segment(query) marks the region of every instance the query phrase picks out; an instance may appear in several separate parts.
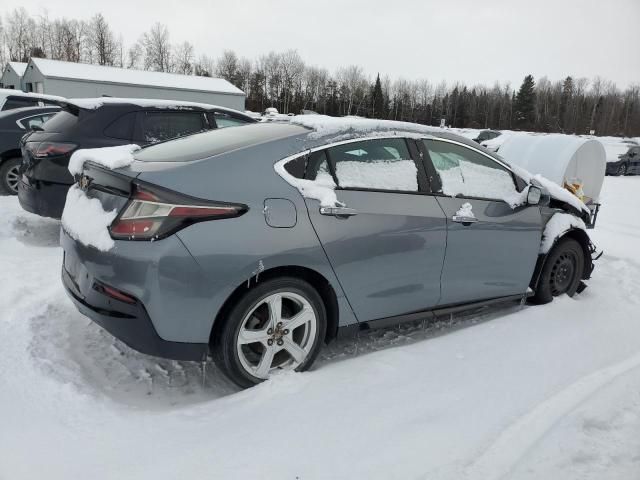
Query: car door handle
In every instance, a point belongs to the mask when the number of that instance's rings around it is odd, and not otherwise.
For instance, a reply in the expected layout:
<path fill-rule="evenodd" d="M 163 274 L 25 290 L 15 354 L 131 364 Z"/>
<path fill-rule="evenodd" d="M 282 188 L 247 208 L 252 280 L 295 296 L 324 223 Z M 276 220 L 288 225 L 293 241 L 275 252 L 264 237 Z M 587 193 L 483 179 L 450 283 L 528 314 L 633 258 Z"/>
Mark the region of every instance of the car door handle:
<path fill-rule="evenodd" d="M 466 216 L 454 215 L 452 218 L 453 222 L 465 224 L 469 224 L 478 222 L 478 220 L 476 217 Z"/>
<path fill-rule="evenodd" d="M 348 217 L 356 215 L 358 213 L 355 209 L 346 207 L 320 207 L 320 214 L 323 215 L 341 217 Z"/>

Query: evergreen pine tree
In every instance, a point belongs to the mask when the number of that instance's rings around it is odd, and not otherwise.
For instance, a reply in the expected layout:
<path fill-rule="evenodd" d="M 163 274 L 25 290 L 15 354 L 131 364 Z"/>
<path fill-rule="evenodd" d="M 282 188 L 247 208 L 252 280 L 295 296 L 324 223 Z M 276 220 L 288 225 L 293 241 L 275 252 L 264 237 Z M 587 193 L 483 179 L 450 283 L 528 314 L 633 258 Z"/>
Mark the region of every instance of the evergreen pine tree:
<path fill-rule="evenodd" d="M 535 98 L 536 96 L 534 79 L 532 75 L 527 75 L 524 80 L 516 96 L 514 108 L 514 124 L 517 128 L 526 130 L 534 128 L 535 120 Z"/>
<path fill-rule="evenodd" d="M 573 96 L 573 80 L 571 76 L 568 76 L 563 83 L 560 103 L 559 114 L 559 124 L 563 132 L 564 131 L 569 128 L 567 116 L 568 108 Z"/>
<path fill-rule="evenodd" d="M 373 103 L 374 117 L 379 119 L 384 118 L 384 111 L 385 107 L 384 96 L 382 89 L 380 78 L 378 73 L 376 80 L 373 90 Z"/>

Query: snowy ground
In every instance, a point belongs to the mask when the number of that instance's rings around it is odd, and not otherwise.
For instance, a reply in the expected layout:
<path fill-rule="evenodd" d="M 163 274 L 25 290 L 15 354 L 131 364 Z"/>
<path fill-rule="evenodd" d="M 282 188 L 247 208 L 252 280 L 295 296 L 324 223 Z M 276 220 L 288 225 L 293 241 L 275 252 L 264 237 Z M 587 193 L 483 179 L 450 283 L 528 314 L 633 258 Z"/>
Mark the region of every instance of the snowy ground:
<path fill-rule="evenodd" d="M 636 205 L 640 199 L 640 177 L 606 178 L 603 194 L 604 205 L 593 239 L 605 251 L 588 289 L 576 299 L 561 298 L 544 307 L 512 307 L 432 325 L 418 324 L 374 332 L 358 339 L 338 342 L 325 349 L 314 371 L 301 374 L 286 374 L 241 393 L 210 366 L 159 360 L 133 352 L 77 313 L 63 292 L 59 279 L 61 251 L 57 245 L 59 224 L 22 212 L 14 198 L 0 197 L 0 479 L 166 479 L 262 478 L 285 479 L 354 478 L 407 479 L 640 479 L 640 217 Z"/>

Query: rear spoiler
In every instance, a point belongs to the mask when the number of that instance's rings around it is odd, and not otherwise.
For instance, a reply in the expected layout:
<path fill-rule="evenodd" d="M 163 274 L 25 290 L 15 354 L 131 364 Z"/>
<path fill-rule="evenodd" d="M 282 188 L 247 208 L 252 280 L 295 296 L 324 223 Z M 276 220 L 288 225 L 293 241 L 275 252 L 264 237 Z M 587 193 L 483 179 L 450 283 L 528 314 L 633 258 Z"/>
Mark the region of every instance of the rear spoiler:
<path fill-rule="evenodd" d="M 64 101 L 58 101 L 54 103 L 56 103 L 61 107 L 63 111 L 67 111 L 75 116 L 79 116 L 80 111 L 80 107 L 72 103 Z"/>

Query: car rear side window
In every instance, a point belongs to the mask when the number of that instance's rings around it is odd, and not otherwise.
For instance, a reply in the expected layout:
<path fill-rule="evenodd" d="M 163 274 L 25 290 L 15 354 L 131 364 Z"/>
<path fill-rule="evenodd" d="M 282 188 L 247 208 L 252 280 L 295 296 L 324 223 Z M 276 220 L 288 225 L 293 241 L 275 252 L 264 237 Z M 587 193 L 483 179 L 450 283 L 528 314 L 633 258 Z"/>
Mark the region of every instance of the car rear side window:
<path fill-rule="evenodd" d="M 56 112 L 55 112 L 29 117 L 19 120 L 20 125 L 27 130 L 32 130 L 34 127 L 38 127 L 42 125 L 48 120 L 54 116 Z"/>
<path fill-rule="evenodd" d="M 502 199 L 517 192 L 513 177 L 510 171 L 492 159 L 476 151 L 458 144 L 436 140 L 425 140 L 424 142 L 428 150 L 431 161 L 440 178 L 442 186 L 441 193 L 451 196 L 476 197 L 490 199 Z"/>
<path fill-rule="evenodd" d="M 146 142 L 153 143 L 172 139 L 198 132 L 205 129 L 204 118 L 201 112 L 145 112 L 143 123 L 144 139 Z"/>
<path fill-rule="evenodd" d="M 118 139 L 131 140 L 133 137 L 133 133 L 136 117 L 136 112 L 130 112 L 117 119 L 106 128 L 104 132 L 105 136 Z"/>
<path fill-rule="evenodd" d="M 379 139 L 354 142 L 336 146 L 328 149 L 329 157 L 334 166 L 337 179 L 340 187 L 347 188 L 418 192 L 418 171 L 414 162 L 411 157 L 405 140 L 401 138 L 392 138 L 390 139 Z M 321 163 L 318 172 L 318 177 L 321 173 Z"/>
<path fill-rule="evenodd" d="M 65 110 L 63 110 L 55 115 L 48 121 L 43 125 L 43 129 L 47 132 L 52 132 L 59 133 L 68 131 L 76 126 L 78 122 L 78 116 L 71 113 Z"/>
<path fill-rule="evenodd" d="M 248 123 L 247 121 L 230 115 L 222 112 L 217 112 L 208 115 L 213 116 L 217 128 L 223 128 L 237 126 L 245 125 Z"/>

